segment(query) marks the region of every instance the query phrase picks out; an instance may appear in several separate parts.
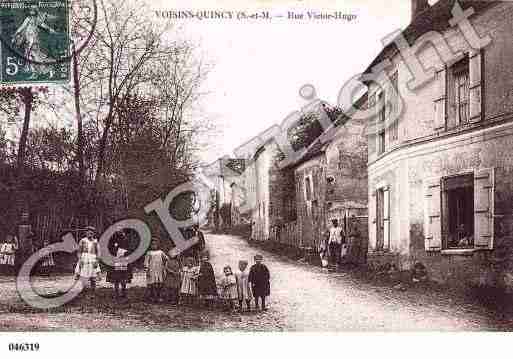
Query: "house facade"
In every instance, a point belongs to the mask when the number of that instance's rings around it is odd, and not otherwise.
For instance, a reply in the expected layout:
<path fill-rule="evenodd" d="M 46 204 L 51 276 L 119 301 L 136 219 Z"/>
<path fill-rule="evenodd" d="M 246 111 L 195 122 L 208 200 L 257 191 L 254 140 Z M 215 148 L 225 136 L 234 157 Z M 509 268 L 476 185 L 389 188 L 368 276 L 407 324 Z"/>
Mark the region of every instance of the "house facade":
<path fill-rule="evenodd" d="M 421 10 L 414 14 L 410 26 L 402 33 L 414 51 L 399 51 L 394 43 L 385 48 L 371 66 L 385 60 L 391 61 L 375 82 L 369 83 L 368 98 L 369 107 L 386 103 L 385 110 L 378 109 L 374 120 L 375 130 L 370 134 L 368 148 L 369 260 L 377 264 L 391 261 L 401 269 L 411 269 L 416 262 L 424 263 L 432 279 L 442 282 L 471 283 L 502 280 L 492 272 L 497 270 L 499 262 L 508 267 L 507 253 L 512 244 L 513 226 L 513 155 L 513 70 L 509 62 L 513 57 L 513 49 L 510 45 L 513 31 L 513 2 L 459 1 L 463 10 L 472 7 L 474 13 L 468 19 L 481 39 L 492 38 L 488 45 L 478 48 L 472 47 L 467 37 L 458 26 L 451 26 L 451 12 L 456 4 L 454 0 L 441 0 L 430 7 L 425 0 L 413 0 L 413 8 Z M 407 56 L 414 56 L 426 68 L 436 69 L 434 78 L 416 89 L 411 86 L 415 79 L 410 66 L 412 59 Z M 427 37 L 435 31 L 439 35 Z M 444 50 L 454 53 L 450 57 Z"/>

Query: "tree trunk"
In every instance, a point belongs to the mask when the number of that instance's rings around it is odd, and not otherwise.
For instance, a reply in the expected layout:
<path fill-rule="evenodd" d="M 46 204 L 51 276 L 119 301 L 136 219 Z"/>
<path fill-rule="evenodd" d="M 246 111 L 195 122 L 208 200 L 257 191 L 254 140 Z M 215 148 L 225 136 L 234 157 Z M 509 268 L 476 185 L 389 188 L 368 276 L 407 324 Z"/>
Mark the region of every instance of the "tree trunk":
<path fill-rule="evenodd" d="M 80 88 L 79 75 L 77 53 L 76 55 L 74 44 L 73 46 L 73 67 L 74 89 L 74 93 L 75 107 L 77 122 L 77 159 L 79 170 L 80 191 L 84 190 L 83 189 L 83 182 L 85 179 L 84 149 L 83 126 L 81 114 L 80 101 Z"/>
<path fill-rule="evenodd" d="M 28 138 L 28 134 L 30 126 L 31 113 L 33 105 L 33 100 L 34 98 L 31 87 L 21 89 L 20 92 L 24 106 L 25 107 L 23 127 L 19 143 L 17 158 L 17 176 L 20 180 L 23 176 L 25 167 L 26 147 Z"/>
<path fill-rule="evenodd" d="M 24 184 L 26 150 L 27 143 L 30 126 L 31 113 L 33 105 L 33 101 L 34 97 L 32 91 L 32 87 L 19 89 L 19 91 L 24 107 L 24 119 L 22 131 L 18 147 L 16 174 L 17 178 L 15 194 L 15 204 L 12 209 L 14 210 L 13 214 L 15 223 L 19 223 L 24 213 L 26 213 L 28 209 L 28 201 L 24 191 Z"/>
<path fill-rule="evenodd" d="M 103 131 L 99 146 L 97 169 L 95 179 L 95 186 L 97 191 L 99 187 L 100 181 L 104 175 L 105 167 L 105 155 L 107 148 L 107 142 L 109 133 L 113 120 L 113 115 L 114 117 L 112 107 L 105 120 L 105 127 Z"/>

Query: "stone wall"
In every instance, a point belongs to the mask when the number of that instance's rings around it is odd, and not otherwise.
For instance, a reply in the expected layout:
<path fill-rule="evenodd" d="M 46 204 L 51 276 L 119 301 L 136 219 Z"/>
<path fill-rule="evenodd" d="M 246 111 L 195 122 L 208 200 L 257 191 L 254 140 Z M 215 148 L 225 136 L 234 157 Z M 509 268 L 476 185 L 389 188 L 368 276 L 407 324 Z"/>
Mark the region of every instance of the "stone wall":
<path fill-rule="evenodd" d="M 308 247 L 317 248 L 326 229 L 325 220 L 326 216 L 325 205 L 326 186 L 324 160 L 324 156 L 321 155 L 317 157 L 307 161 L 299 166 L 295 170 L 296 192 L 297 216 L 297 231 L 300 238 L 299 243 L 301 247 Z M 305 180 L 307 177 L 311 179 L 312 194 L 311 201 L 307 201 L 306 197 Z"/>

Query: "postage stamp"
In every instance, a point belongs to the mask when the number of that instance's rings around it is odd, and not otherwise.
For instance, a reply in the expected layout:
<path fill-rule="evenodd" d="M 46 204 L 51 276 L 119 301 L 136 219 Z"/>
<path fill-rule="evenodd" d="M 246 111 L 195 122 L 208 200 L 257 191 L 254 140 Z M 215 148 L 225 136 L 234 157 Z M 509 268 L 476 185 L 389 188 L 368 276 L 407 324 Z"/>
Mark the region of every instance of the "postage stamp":
<path fill-rule="evenodd" d="M 67 0 L 53 0 L 51 1 L 12 1 L 0 2 L 1 63 L 0 68 L 1 83 L 7 85 L 54 83 L 68 82 L 70 78 L 70 67 L 68 61 L 59 62 L 58 59 L 65 58 L 69 55 L 69 9 Z"/>

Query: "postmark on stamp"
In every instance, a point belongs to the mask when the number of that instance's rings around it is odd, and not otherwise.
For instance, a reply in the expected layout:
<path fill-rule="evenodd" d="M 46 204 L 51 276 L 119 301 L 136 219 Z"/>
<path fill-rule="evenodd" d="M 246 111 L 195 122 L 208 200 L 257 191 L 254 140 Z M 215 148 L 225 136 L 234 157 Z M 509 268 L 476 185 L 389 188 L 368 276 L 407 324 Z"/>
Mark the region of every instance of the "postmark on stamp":
<path fill-rule="evenodd" d="M 9 0 L 0 2 L 0 19 L 1 45 L 0 82 L 5 85 L 57 83 L 68 82 L 70 78 L 70 66 L 69 61 L 59 61 L 69 57 L 70 45 L 69 29 L 70 23 L 68 0 L 54 0 L 32 1 Z"/>

